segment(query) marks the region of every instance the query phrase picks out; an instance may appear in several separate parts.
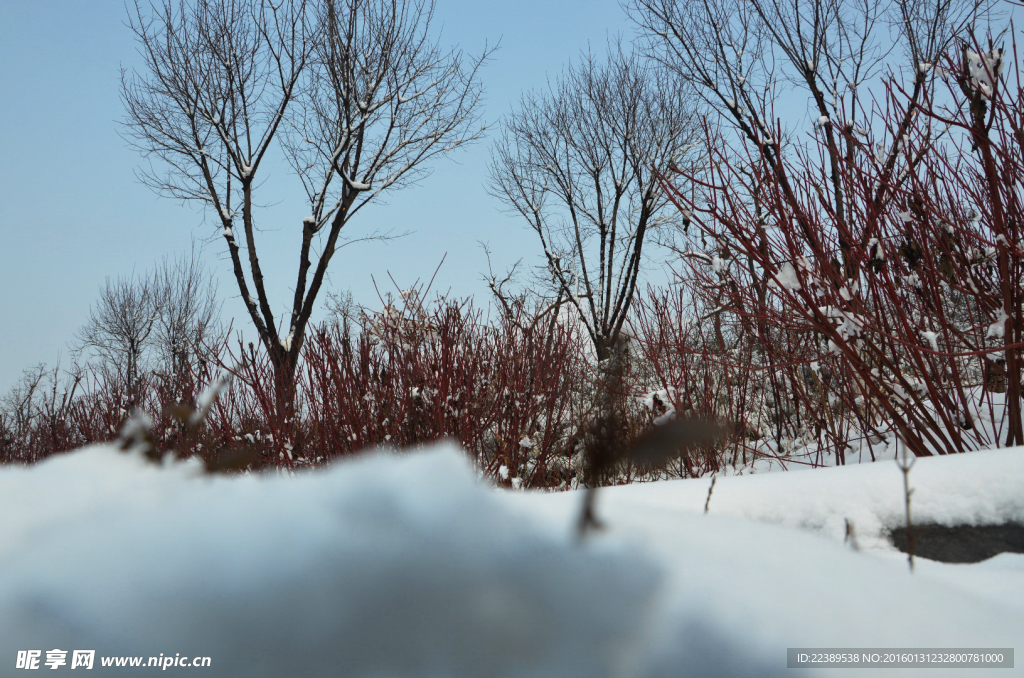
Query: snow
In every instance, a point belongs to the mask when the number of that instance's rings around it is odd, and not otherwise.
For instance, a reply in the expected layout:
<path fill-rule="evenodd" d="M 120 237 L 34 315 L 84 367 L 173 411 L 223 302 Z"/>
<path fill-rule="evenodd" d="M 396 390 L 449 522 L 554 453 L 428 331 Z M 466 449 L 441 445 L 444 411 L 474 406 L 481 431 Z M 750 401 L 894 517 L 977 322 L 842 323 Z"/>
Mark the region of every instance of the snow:
<path fill-rule="evenodd" d="M 769 281 L 769 286 L 774 287 L 781 286 L 789 290 L 799 290 L 801 287 L 797 273 L 792 263 L 786 262 L 780 268 L 778 273 L 773 280 Z"/>
<path fill-rule="evenodd" d="M 919 275 L 915 272 L 911 272 L 908 276 L 903 276 L 904 281 L 909 285 L 917 289 L 921 289 L 923 284 L 921 280 Z"/>
<path fill-rule="evenodd" d="M 673 386 L 666 388 L 650 392 L 638 398 L 641 405 L 651 412 L 660 412 L 653 420 L 653 424 L 657 426 L 661 426 L 673 421 L 676 417 L 676 411 L 673 404 L 676 394 L 676 390 Z"/>
<path fill-rule="evenodd" d="M 983 598 L 1009 605 L 1024 613 L 1024 588 L 1020 584 L 1024 576 L 1024 554 L 1002 553 L 983 562 L 969 565 L 961 564 L 948 564 L 922 559 L 915 560 L 915 568 L 930 578 L 939 580 Z"/>
<path fill-rule="evenodd" d="M 860 548 L 894 552 L 883 536 L 884 531 L 904 526 L 902 475 L 892 458 L 880 462 L 798 471 L 718 478 L 710 503 L 710 513 L 770 523 L 810 532 L 843 543 L 846 519 L 854 525 Z M 910 473 L 914 522 L 946 525 L 993 525 L 1010 520 L 1024 522 L 1024 449 L 1014 448 L 918 459 Z M 614 488 L 608 493 L 614 500 L 701 513 L 707 497 L 708 478 L 631 485 Z"/>
<path fill-rule="evenodd" d="M 346 174 L 342 172 L 342 177 L 351 189 L 355 191 L 368 191 L 371 187 L 368 183 L 360 182 L 354 180 Z"/>
<path fill-rule="evenodd" d="M 1009 318 L 1004 309 L 1000 309 L 999 314 L 995 321 L 990 325 L 988 327 L 986 334 L 986 339 L 991 338 L 1002 339 L 1005 334 L 1005 323 Z"/>
<path fill-rule="evenodd" d="M 841 286 L 838 291 L 841 298 L 846 301 L 851 301 L 857 293 L 859 289 L 858 281 L 854 280 L 855 281 L 847 281 L 851 284 Z"/>
<path fill-rule="evenodd" d="M 607 527 L 580 543 L 574 535 L 581 493 L 500 492 L 486 484 L 457 447 L 445 443 L 424 451 L 362 456 L 320 471 L 283 475 L 209 476 L 196 461 L 153 464 L 104 444 L 29 466 L 0 468 L 0 655 L 6 663 L 18 648 L 96 649 L 98 655 L 175 653 L 211 656 L 214 675 L 486 676 L 785 676 L 786 647 L 1012 647 L 1024 632 L 1024 556 L 1005 554 L 979 565 L 946 565 L 919 560 L 915 575 L 881 535 L 903 521 L 902 475 L 892 461 L 830 469 L 718 478 L 705 516 L 709 479 L 671 481 L 601 489 L 596 498 L 596 514 Z M 1024 519 L 1024 449 L 1010 449 L 919 460 L 910 473 L 915 521 L 945 524 L 991 524 Z M 847 520 L 855 526 L 859 552 L 842 543 Z M 834 675 L 862 675 L 846 668 Z M 893 675 L 873 669 L 864 676 Z"/>
<path fill-rule="evenodd" d="M 965 52 L 968 64 L 968 70 L 972 84 L 985 98 L 989 98 L 993 92 L 995 81 L 1000 77 L 1004 62 L 1002 49 L 993 49 L 988 51 L 977 53 L 969 50 Z"/>
<path fill-rule="evenodd" d="M 657 568 L 645 559 L 617 551 L 583 550 L 569 540 L 551 538 L 509 509 L 452 447 L 401 457 L 374 456 L 299 477 L 207 477 L 196 462 L 161 469 L 102 445 L 52 460 L 31 469 L 7 468 L 0 473 L 0 497 L 5 511 L 0 548 L 4 575 L 0 583 L 0 642 L 4 662 L 22 647 L 97 649 L 97 654 L 156 654 L 169 651 L 211 656 L 217 675 L 274 676 L 293 675 L 602 676 L 626 660 L 658 582 Z"/>
<path fill-rule="evenodd" d="M 653 424 L 656 426 L 663 426 L 675 420 L 676 416 L 676 412 L 674 406 L 668 406 L 667 411 L 653 419 Z"/>
<path fill-rule="evenodd" d="M 857 314 L 832 306 L 823 306 L 818 309 L 820 313 L 826 317 L 834 320 L 837 324 L 836 330 L 843 340 L 847 340 L 860 336 L 863 326 L 863 321 Z"/>

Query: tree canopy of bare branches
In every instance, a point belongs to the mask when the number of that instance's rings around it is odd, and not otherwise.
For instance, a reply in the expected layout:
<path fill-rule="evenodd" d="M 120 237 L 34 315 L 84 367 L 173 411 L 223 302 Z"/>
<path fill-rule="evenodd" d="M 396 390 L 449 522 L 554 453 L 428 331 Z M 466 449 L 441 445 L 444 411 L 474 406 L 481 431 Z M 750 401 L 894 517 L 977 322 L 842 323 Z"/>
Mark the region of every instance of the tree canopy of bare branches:
<path fill-rule="evenodd" d="M 846 278 L 854 279 L 867 242 L 877 235 L 871 221 L 858 228 L 849 221 L 849 198 L 843 185 L 841 165 L 850 162 L 869 131 L 874 106 L 886 107 L 891 102 L 866 100 L 866 84 L 901 64 L 912 85 L 901 123 L 877 139 L 872 158 L 882 171 L 874 197 L 874 214 L 878 214 L 916 160 L 903 154 L 903 141 L 911 123 L 935 81 L 936 65 L 956 39 L 989 11 L 993 0 L 697 0 L 633 0 L 629 11 L 648 38 L 649 53 L 690 82 L 708 108 L 739 130 L 742 139 L 757 151 L 766 171 L 789 195 L 796 195 L 781 158 L 800 125 L 779 119 L 777 108 L 783 98 L 806 97 L 813 133 L 822 139 L 821 170 L 829 179 L 828 190 L 819 194 L 823 209 L 834 215 Z M 815 235 L 804 231 L 803 236 L 813 248 Z"/>
<path fill-rule="evenodd" d="M 627 316 L 643 263 L 644 247 L 659 224 L 666 201 L 658 182 L 659 174 L 684 161 L 693 141 L 689 102 L 685 91 L 665 70 L 616 44 L 611 46 L 607 63 L 587 54 L 544 91 L 527 94 L 506 121 L 504 132 L 492 151 L 491 191 L 514 212 L 520 214 L 539 238 L 547 268 L 558 295 L 576 309 L 588 332 L 600 359 L 607 358 Z"/>
<path fill-rule="evenodd" d="M 146 371 L 159 371 L 167 383 L 176 383 L 203 359 L 207 343 L 217 342 L 222 332 L 220 325 L 220 306 L 216 298 L 216 285 L 195 251 L 172 262 L 165 260 L 152 272 L 142 276 L 131 275 L 127 278 L 107 279 L 85 325 L 78 332 L 75 343 L 77 357 L 99 362 L 96 366 L 120 376 L 131 391 Z"/>
<path fill-rule="evenodd" d="M 192 374 L 205 358 L 209 345 L 219 342 L 225 333 L 220 321 L 221 304 L 217 300 L 217 284 L 198 257 L 198 253 L 193 251 L 190 256 L 180 258 L 172 262 L 165 260 L 154 272 L 151 279 L 158 311 L 153 341 L 157 361 L 167 380 L 177 384 L 186 374 Z"/>
<path fill-rule="evenodd" d="M 467 59 L 459 49 L 444 50 L 430 32 L 435 8 L 432 0 L 191 0 L 163 2 L 134 6 L 129 17 L 145 66 L 138 72 L 125 73 L 122 80 L 126 137 L 152 162 L 140 175 L 147 184 L 165 196 L 203 203 L 217 218 L 241 297 L 284 386 L 291 381 L 313 308 L 344 227 L 362 207 L 384 193 L 413 184 L 429 171 L 427 162 L 478 138 L 478 105 L 483 90 L 477 72 L 489 52 Z M 305 189 L 310 212 L 295 217 L 297 270 L 289 319 L 282 325 L 269 300 L 257 243 L 259 213 L 255 199 L 269 155 L 276 146 L 285 155 Z"/>
<path fill-rule="evenodd" d="M 86 324 L 79 330 L 76 340 L 76 351 L 80 354 L 85 351 L 92 353 L 105 365 L 112 368 L 125 379 L 130 389 L 138 382 L 146 352 L 157 320 L 158 310 L 157 293 L 151 279 L 137 277 L 133 274 L 130 278 L 107 279 L 97 302 L 92 308 Z"/>

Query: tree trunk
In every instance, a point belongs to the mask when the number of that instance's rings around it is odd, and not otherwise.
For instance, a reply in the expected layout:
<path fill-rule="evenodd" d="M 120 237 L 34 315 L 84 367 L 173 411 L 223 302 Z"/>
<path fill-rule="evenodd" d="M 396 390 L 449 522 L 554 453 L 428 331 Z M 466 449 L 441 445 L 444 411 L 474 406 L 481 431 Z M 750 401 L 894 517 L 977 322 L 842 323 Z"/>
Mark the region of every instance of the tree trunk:
<path fill-rule="evenodd" d="M 273 420 L 271 424 L 274 430 L 275 447 L 289 443 L 297 450 L 298 439 L 295 435 L 297 418 L 296 405 L 297 369 L 296 362 L 290 351 L 286 351 L 283 347 L 277 347 L 278 350 L 271 351 L 270 356 L 274 374 L 274 405 Z"/>

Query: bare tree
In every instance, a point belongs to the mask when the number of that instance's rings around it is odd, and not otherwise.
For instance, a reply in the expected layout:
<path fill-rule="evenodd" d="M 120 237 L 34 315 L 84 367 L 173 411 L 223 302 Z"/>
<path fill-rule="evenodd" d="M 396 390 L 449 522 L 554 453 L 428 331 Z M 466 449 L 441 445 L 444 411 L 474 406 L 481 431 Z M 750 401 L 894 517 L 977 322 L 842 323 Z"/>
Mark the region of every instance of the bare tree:
<path fill-rule="evenodd" d="M 330 324 L 335 325 L 339 328 L 341 340 L 347 344 L 351 343 L 353 335 L 352 331 L 354 322 L 358 317 L 359 309 L 350 290 L 342 291 L 328 294 L 326 305 Z"/>
<path fill-rule="evenodd" d="M 107 279 L 85 325 L 78 331 L 73 347 L 77 359 L 92 362 L 120 376 L 132 393 L 142 377 L 155 370 L 167 381 L 177 383 L 183 376 L 192 374 L 204 357 L 208 343 L 216 342 L 223 332 L 220 326 L 220 306 L 216 298 L 216 284 L 194 251 L 174 261 L 165 260 L 151 272 L 141 276 L 133 275 L 126 278 Z"/>
<path fill-rule="evenodd" d="M 79 444 L 83 441 L 74 436 L 69 423 L 79 387 L 84 377 L 83 372 L 77 366 L 68 371 L 61 371 L 59 359 L 53 369 L 41 364 L 25 370 L 21 378 L 8 393 L 0 397 L 0 460 L 24 462 L 35 461 L 57 449 L 68 449 L 67 441 Z"/>
<path fill-rule="evenodd" d="M 152 341 L 157 367 L 168 382 L 183 394 L 190 389 L 184 388 L 183 380 L 201 371 L 209 345 L 218 342 L 224 333 L 220 323 L 221 304 L 217 300 L 217 284 L 199 258 L 197 250 L 172 262 L 165 259 L 152 275 L 151 283 L 157 303 L 157 320 Z"/>
<path fill-rule="evenodd" d="M 344 227 L 361 208 L 382 194 L 414 183 L 428 172 L 426 162 L 478 138 L 477 111 L 482 90 L 477 71 L 488 53 L 466 60 L 460 50 L 443 50 L 431 34 L 433 0 L 219 0 L 165 1 L 144 8 L 137 5 L 129 18 L 145 64 L 143 71 L 123 75 L 122 95 L 126 109 L 125 132 L 135 147 L 155 163 L 141 177 L 160 194 L 204 204 L 217 216 L 240 294 L 277 374 L 279 403 L 287 416 L 297 360 L 313 308 Z M 258 209 L 255 199 L 263 165 L 275 144 L 285 154 L 304 187 L 311 212 L 295 219 L 298 262 L 289 319 L 282 327 L 268 297 L 257 246 Z M 244 242 L 236 240 L 235 229 L 240 226 Z"/>
<path fill-rule="evenodd" d="M 503 136 L 492 151 L 491 191 L 525 219 L 538 238 L 559 300 L 565 299 L 578 313 L 601 360 L 608 358 L 625 320 L 635 292 L 650 231 L 659 224 L 666 201 L 657 178 L 670 167 L 682 163 L 693 142 L 687 94 L 665 70 L 614 43 L 606 63 L 599 63 L 593 55 L 585 55 L 580 63 L 569 68 L 547 91 L 525 95 L 516 111 L 507 119 Z"/>
<path fill-rule="evenodd" d="M 148 277 L 133 276 L 113 280 L 107 278 L 99 299 L 90 310 L 89 319 L 76 335 L 75 350 L 79 357 L 86 353 L 91 353 L 104 365 L 113 369 L 126 383 L 130 393 L 134 390 L 146 365 L 147 351 L 158 316 L 159 302 L 152 278 Z"/>
<path fill-rule="evenodd" d="M 24 441 L 28 440 L 34 423 L 38 416 L 45 387 L 44 380 L 48 371 L 46 364 L 39 364 L 23 371 L 22 377 L 18 381 L 0 400 L 0 458 L 6 461 L 16 459 L 19 448 L 24 446 Z"/>

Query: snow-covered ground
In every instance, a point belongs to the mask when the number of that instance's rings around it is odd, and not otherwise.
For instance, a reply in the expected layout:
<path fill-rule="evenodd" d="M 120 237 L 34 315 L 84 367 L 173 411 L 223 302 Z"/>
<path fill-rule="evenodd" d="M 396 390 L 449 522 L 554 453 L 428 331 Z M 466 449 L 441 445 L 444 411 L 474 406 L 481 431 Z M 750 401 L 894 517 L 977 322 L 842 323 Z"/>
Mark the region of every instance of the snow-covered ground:
<path fill-rule="evenodd" d="M 946 454 L 949 449 L 961 449 L 969 451 L 997 449 L 1007 440 L 1010 420 L 1007 414 L 1006 395 L 975 386 L 964 389 L 964 403 L 940 406 L 947 410 L 964 412 L 968 416 L 953 420 L 952 430 L 946 423 L 948 419 L 941 416 L 932 402 L 927 400 L 921 404 L 918 413 L 922 420 L 934 422 L 934 440 L 923 439 L 926 448 L 936 455 Z M 833 445 L 823 441 L 809 430 L 804 430 L 802 435 L 784 438 L 780 443 L 771 438 L 770 425 L 759 440 L 749 442 L 746 456 L 735 452 L 727 456 L 722 473 L 729 475 L 743 475 L 781 470 L 795 470 L 837 465 Z M 905 452 L 905 444 L 900 441 L 893 426 L 881 420 L 875 420 L 872 432 L 851 430 L 845 453 L 845 466 L 894 459 Z M 884 387 L 889 389 L 898 403 L 906 402 L 906 391 L 897 384 L 888 381 Z M 668 390 L 652 391 L 640 401 L 650 410 L 652 396 L 656 395 L 663 399 L 668 397 Z M 672 409 L 664 419 L 672 419 L 676 415 Z M 955 443 L 960 439 L 960 448 Z"/>
<path fill-rule="evenodd" d="M 176 672 L 222 676 L 774 676 L 794 674 L 786 665 L 787 647 L 1014 647 L 1024 635 L 1024 555 L 1004 554 L 975 565 L 948 565 L 918 559 L 915 573 L 881 535 L 903 523 L 902 476 L 893 462 L 718 479 L 705 516 L 709 480 L 670 481 L 601 489 L 596 510 L 607 528 L 579 543 L 573 535 L 581 493 L 500 492 L 483 483 L 458 449 L 442 444 L 427 451 L 397 455 L 376 454 L 295 476 L 209 476 L 193 461 L 158 467 L 108 446 L 93 447 L 28 468 L 0 468 L 0 673 L 13 675 L 17 650 L 91 649 L 101 656 L 211 656 L 211 667 Z M 1012 449 L 919 460 L 910 473 L 915 521 L 943 524 L 992 524 L 1024 520 L 1024 449 Z M 909 670 L 833 669 L 835 676 L 925 674 Z M 122 675 L 148 669 L 102 668 L 97 658 L 95 672 Z M 859 550 L 844 542 L 847 520 L 853 525 Z M 829 671 L 795 670 L 800 675 L 830 675 Z M 943 676 L 985 672 L 957 669 Z"/>

